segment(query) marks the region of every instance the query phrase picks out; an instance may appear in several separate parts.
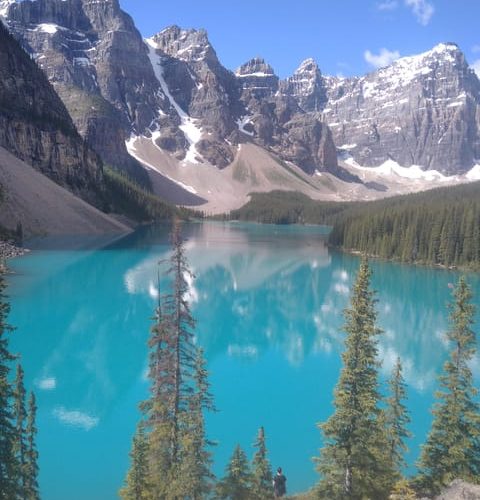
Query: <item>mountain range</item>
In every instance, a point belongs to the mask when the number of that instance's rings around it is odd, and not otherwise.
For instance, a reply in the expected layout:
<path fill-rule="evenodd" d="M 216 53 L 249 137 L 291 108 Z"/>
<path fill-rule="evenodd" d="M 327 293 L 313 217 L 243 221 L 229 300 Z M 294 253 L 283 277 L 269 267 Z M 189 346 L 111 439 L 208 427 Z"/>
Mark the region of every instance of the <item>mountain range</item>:
<path fill-rule="evenodd" d="M 443 43 L 420 55 L 402 58 L 363 77 L 342 78 L 323 75 L 316 61 L 306 58 L 290 78 L 280 79 L 268 63 L 256 56 L 233 72 L 222 65 L 204 30 L 184 29 L 172 25 L 144 41 L 130 16 L 121 10 L 118 0 L 1 0 L 0 13 L 7 28 L 44 73 L 61 101 L 61 125 L 82 139 L 83 151 L 75 152 L 86 160 L 74 173 L 75 180 L 54 169 L 20 138 L 12 143 L 11 127 L 0 121 L 0 145 L 54 179 L 86 194 L 90 176 L 102 173 L 97 161 L 123 171 L 170 202 L 200 207 L 208 212 L 220 212 L 241 206 L 251 192 L 278 189 L 300 191 L 315 199 L 342 200 L 375 198 L 425 189 L 442 184 L 463 182 L 480 178 L 480 167 L 476 165 L 480 154 L 480 82 L 455 43 Z M 44 134 L 39 140 L 44 151 L 49 150 L 51 140 Z"/>

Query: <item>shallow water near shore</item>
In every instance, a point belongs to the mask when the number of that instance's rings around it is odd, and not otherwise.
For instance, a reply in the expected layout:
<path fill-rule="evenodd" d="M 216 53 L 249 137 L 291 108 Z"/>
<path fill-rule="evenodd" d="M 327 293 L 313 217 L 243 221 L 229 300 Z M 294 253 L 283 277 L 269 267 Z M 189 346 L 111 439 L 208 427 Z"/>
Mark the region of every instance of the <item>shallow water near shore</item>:
<path fill-rule="evenodd" d="M 197 223 L 184 226 L 188 261 L 196 277 L 188 292 L 196 322 L 196 342 L 205 349 L 213 392 L 219 412 L 207 417 L 209 437 L 216 441 L 214 471 L 220 477 L 237 442 L 252 456 L 252 445 L 259 426 L 264 426 L 273 467 L 283 466 L 290 492 L 306 490 L 318 481 L 312 460 L 323 443 L 316 423 L 326 420 L 332 412 L 332 392 L 338 378 L 343 347 L 342 316 L 358 266 L 358 257 L 330 251 L 325 244 L 326 229 L 313 226 L 263 226 L 252 224 Z M 158 293 L 158 262 L 169 256 L 168 227 L 145 227 L 115 242 L 45 241 L 35 244 L 31 253 L 9 263 L 15 274 L 7 276 L 12 307 L 10 323 L 17 328 L 11 339 L 10 349 L 21 354 L 27 387 L 35 389 L 39 405 L 38 419 L 42 498 L 46 500 L 116 499 L 128 465 L 131 438 L 139 418 L 138 403 L 148 395 L 146 342 Z M 447 324 L 447 304 L 457 272 L 372 261 L 373 286 L 378 292 L 379 324 L 384 330 L 379 343 L 382 381 L 387 377 L 398 355 L 402 358 L 409 395 L 408 404 L 412 418 L 409 463 L 412 467 L 430 425 L 430 412 L 437 376 L 449 350 L 444 335 Z M 480 304 L 480 281 L 474 273 L 467 277 Z M 478 355 L 472 364 L 477 384 L 480 374 L 480 361 Z"/>

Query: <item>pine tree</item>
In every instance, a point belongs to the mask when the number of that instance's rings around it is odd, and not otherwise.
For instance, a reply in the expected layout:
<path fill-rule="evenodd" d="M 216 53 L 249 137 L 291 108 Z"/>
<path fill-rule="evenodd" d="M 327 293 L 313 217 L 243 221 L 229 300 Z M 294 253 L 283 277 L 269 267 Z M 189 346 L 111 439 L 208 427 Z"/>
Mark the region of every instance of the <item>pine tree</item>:
<path fill-rule="evenodd" d="M 347 335 L 345 342 L 346 347 L 342 356 L 343 366 L 335 392 L 334 406 L 335 412 L 326 423 L 320 425 L 325 438 L 325 444 L 318 459 L 318 470 L 322 476 L 318 489 L 321 498 L 338 499 L 387 498 L 392 484 L 392 472 L 385 455 L 386 445 L 386 438 L 379 407 L 380 396 L 378 386 L 377 338 L 381 332 L 376 325 L 377 315 L 375 308 L 374 292 L 370 290 L 370 271 L 367 260 L 363 259 L 353 288 L 350 307 L 344 313 L 346 320 L 344 328 Z"/>
<path fill-rule="evenodd" d="M 267 452 L 264 428 L 262 426 L 258 432 L 257 438 L 254 444 L 254 446 L 257 450 L 253 458 L 252 464 L 253 474 L 252 490 L 253 496 L 259 500 L 273 498 L 271 465 L 267 457 Z"/>
<path fill-rule="evenodd" d="M 208 373 L 202 349 L 198 349 L 195 361 L 194 379 L 195 383 L 195 389 L 190 398 L 188 411 L 183 413 L 181 430 L 182 438 L 181 454 L 178 489 L 182 498 L 199 499 L 206 498 L 212 489 L 212 483 L 214 476 L 211 471 L 212 459 L 212 453 L 207 449 L 213 444 L 207 439 L 203 411 L 215 411 L 213 398 L 210 392 L 210 385 L 208 379 Z"/>
<path fill-rule="evenodd" d="M 31 391 L 28 403 L 28 407 L 26 429 L 25 469 L 25 500 L 40 500 L 38 482 L 38 474 L 39 470 L 38 463 L 38 452 L 36 446 L 36 438 L 37 432 L 36 423 L 36 416 L 37 410 L 35 394 Z"/>
<path fill-rule="evenodd" d="M 442 374 L 439 378 L 441 389 L 435 394 L 438 400 L 434 406 L 432 426 L 420 456 L 418 484 L 428 492 L 435 493 L 454 479 L 461 479 L 476 483 L 480 482 L 480 408 L 475 399 L 478 391 L 474 387 L 472 374 L 469 364 L 476 352 L 476 337 L 472 327 L 475 308 L 471 303 L 472 293 L 465 279 L 461 277 L 453 292 L 453 302 L 450 306 L 450 327 L 446 335 L 452 346 L 450 357 L 445 363 Z"/>
<path fill-rule="evenodd" d="M 387 436 L 389 458 L 396 476 L 396 480 L 400 480 L 403 468 L 405 464 L 404 454 L 408 449 L 405 443 L 405 439 L 409 438 L 411 435 L 407 428 L 410 421 L 407 409 L 403 402 L 406 398 L 406 388 L 402 374 L 402 367 L 400 358 L 398 358 L 392 373 L 391 379 L 389 381 L 390 395 L 387 399 L 387 407 L 385 412 Z"/>
<path fill-rule="evenodd" d="M 17 470 L 18 494 L 21 499 L 25 498 L 25 489 L 27 481 L 26 476 L 26 442 L 27 438 L 25 429 L 27 415 L 25 405 L 25 401 L 26 393 L 24 385 L 24 371 L 19 363 L 17 367 L 14 392 L 14 405 L 15 427 L 15 437 L 13 450 L 16 458 L 17 466 Z"/>
<path fill-rule="evenodd" d="M 8 350 L 8 335 L 13 329 L 7 324 L 7 318 L 10 308 L 5 296 L 4 291 L 6 286 L 0 270 L 0 498 L 10 500 L 16 496 L 17 492 L 17 465 L 14 452 L 15 432 L 11 402 L 13 394 L 11 383 L 9 382 L 10 364 L 15 358 Z"/>
<path fill-rule="evenodd" d="M 203 411 L 213 409 L 213 400 L 209 392 L 208 377 L 202 352 L 196 350 L 193 340 L 194 322 L 188 301 L 189 279 L 193 278 L 186 257 L 179 224 L 175 223 L 171 236 L 172 252 L 166 274 L 172 284 L 170 293 L 160 294 L 149 342 L 149 362 L 150 398 L 140 405 L 145 418 L 144 426 L 148 443 L 148 479 L 146 487 L 152 498 L 172 499 L 181 498 L 199 498 L 210 490 L 210 483 L 213 477 L 210 471 L 211 455 L 207 449 L 210 444 L 206 437 Z M 130 481 L 127 475 L 126 484 Z"/>
<path fill-rule="evenodd" d="M 130 453 L 131 465 L 126 477 L 125 485 L 119 492 L 121 498 L 125 500 L 144 500 L 149 498 L 148 477 L 148 441 L 143 428 L 143 423 L 138 425 L 137 430 L 133 438 L 132 449 Z"/>
<path fill-rule="evenodd" d="M 230 461 L 226 469 L 226 475 L 221 481 L 217 483 L 215 498 L 219 499 L 240 500 L 248 500 L 252 499 L 252 476 L 246 454 L 238 444 L 234 450 Z"/>

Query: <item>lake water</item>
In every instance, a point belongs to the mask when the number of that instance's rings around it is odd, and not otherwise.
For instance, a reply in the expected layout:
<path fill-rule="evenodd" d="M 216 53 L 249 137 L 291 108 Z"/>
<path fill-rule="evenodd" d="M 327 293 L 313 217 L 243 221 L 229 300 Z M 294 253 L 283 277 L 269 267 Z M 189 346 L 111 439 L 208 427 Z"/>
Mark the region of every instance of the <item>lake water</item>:
<path fill-rule="evenodd" d="M 332 411 L 332 392 L 338 377 L 343 346 L 342 315 L 359 262 L 356 257 L 330 251 L 324 244 L 325 230 L 316 227 L 268 226 L 241 224 L 204 223 L 184 227 L 188 260 L 196 276 L 189 293 L 197 323 L 196 340 L 205 349 L 218 413 L 208 416 L 209 437 L 219 443 L 215 448 L 215 472 L 220 477 L 236 443 L 241 444 L 250 456 L 258 427 L 265 427 L 272 466 L 284 468 L 290 492 L 306 490 L 318 480 L 311 458 L 317 455 L 322 442 L 316 423 L 326 420 Z M 36 246 L 37 250 L 10 263 L 17 274 L 8 277 L 12 309 L 10 323 L 17 327 L 10 344 L 13 351 L 21 354 L 28 388 L 34 388 L 38 398 L 38 445 L 40 453 L 40 483 L 43 500 L 107 500 L 116 498 L 128 465 L 131 437 L 139 417 L 137 406 L 148 395 L 146 344 L 157 294 L 157 263 L 168 255 L 168 228 L 146 228 L 113 243 L 91 240 L 47 240 Z M 443 335 L 447 325 L 446 303 L 450 297 L 449 285 L 459 277 L 453 272 L 372 261 L 374 289 L 378 290 L 379 324 L 385 330 L 380 340 L 381 378 L 388 376 L 397 356 L 402 358 L 409 395 L 408 404 L 412 418 L 409 463 L 414 464 L 430 423 L 430 409 L 437 376 L 449 350 Z M 480 301 L 480 280 L 474 274 L 467 277 Z M 480 376 L 479 357 L 472 363 L 477 384 Z"/>

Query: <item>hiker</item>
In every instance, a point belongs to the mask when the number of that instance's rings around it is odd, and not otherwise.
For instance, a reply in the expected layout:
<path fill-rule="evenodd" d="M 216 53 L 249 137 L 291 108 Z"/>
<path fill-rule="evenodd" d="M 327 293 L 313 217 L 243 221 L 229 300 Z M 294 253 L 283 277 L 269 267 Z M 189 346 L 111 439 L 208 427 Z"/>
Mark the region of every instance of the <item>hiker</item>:
<path fill-rule="evenodd" d="M 286 479 L 285 475 L 282 474 L 282 470 L 281 467 L 279 467 L 276 474 L 273 479 L 273 486 L 275 499 L 284 496 L 286 493 Z"/>

